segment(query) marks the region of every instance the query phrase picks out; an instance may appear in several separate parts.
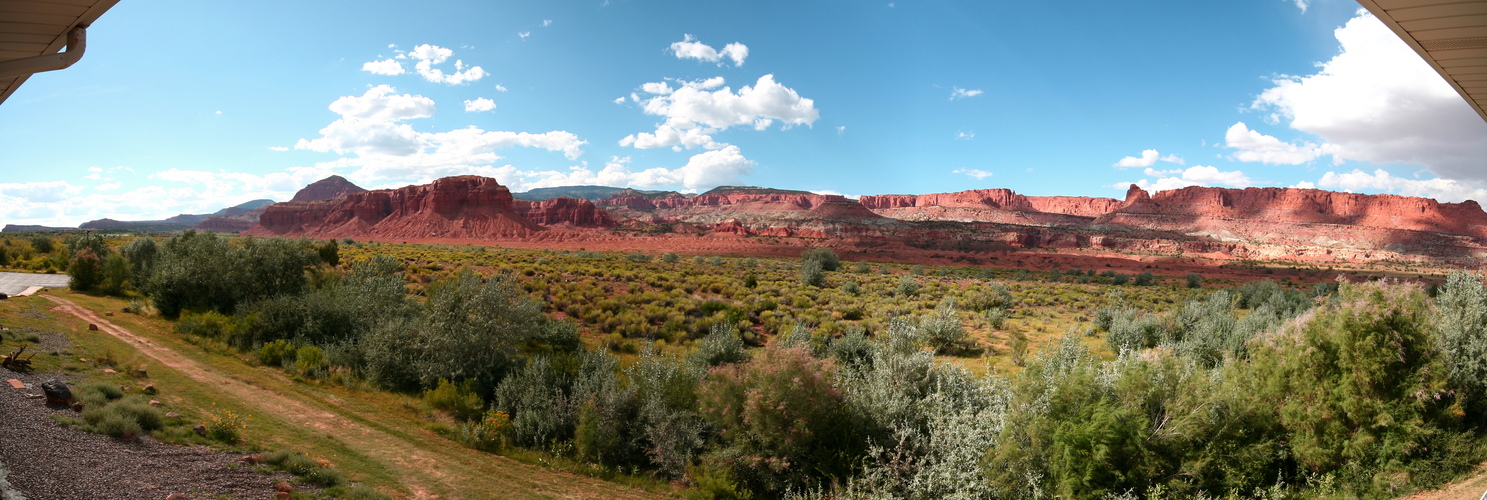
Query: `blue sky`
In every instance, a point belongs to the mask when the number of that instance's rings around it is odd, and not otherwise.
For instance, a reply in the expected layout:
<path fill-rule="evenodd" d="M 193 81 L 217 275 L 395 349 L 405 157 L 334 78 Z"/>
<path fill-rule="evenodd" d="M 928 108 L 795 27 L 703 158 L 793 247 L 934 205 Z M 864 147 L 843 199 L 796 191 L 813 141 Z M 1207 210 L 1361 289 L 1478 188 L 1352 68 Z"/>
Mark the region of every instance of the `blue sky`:
<path fill-rule="evenodd" d="M 440 2 L 433 6 L 383 2 L 154 2 L 123 0 L 90 28 L 88 54 L 71 69 L 35 75 L 0 108 L 0 223 L 71 225 L 98 218 L 146 219 L 205 212 L 256 198 L 288 199 L 302 185 L 334 173 L 370 188 L 401 186 L 459 173 L 494 176 L 514 190 L 588 183 L 700 192 L 722 184 L 744 184 L 849 194 L 928 193 L 1003 186 L 1026 194 L 1122 197 L 1129 182 L 1159 191 L 1188 185 L 1302 187 L 1435 197 L 1444 201 L 1487 200 L 1487 124 L 1407 47 L 1350 0 L 1298 0 L 1122 2 L 647 2 L 631 0 L 540 2 Z"/>

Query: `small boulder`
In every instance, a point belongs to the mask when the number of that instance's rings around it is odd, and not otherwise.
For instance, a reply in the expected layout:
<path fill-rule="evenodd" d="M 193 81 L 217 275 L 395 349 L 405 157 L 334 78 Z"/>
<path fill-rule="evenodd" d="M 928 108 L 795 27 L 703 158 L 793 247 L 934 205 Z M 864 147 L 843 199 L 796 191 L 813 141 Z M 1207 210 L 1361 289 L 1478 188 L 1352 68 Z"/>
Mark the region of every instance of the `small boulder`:
<path fill-rule="evenodd" d="M 293 493 L 295 490 L 295 488 L 287 482 L 281 481 L 274 484 L 274 489 L 279 492 L 289 493 Z"/>
<path fill-rule="evenodd" d="M 78 412 L 81 412 L 85 406 L 83 402 L 78 401 L 71 404 L 71 409 Z"/>
<path fill-rule="evenodd" d="M 146 369 L 142 368 L 135 370 L 134 375 L 137 378 L 148 378 L 148 373 Z"/>
<path fill-rule="evenodd" d="M 167 412 L 165 415 L 166 418 L 171 419 L 180 419 L 181 417 L 182 416 L 178 413 L 174 412 Z"/>
<path fill-rule="evenodd" d="M 89 331 L 98 331 L 99 327 L 95 324 L 90 323 L 89 326 Z"/>
<path fill-rule="evenodd" d="M 45 395 L 48 405 L 58 405 L 69 406 L 73 401 L 73 396 L 66 384 L 57 379 L 52 379 L 42 383 L 41 387 Z"/>
<path fill-rule="evenodd" d="M 111 311 L 106 311 L 105 314 L 107 316 L 114 316 L 114 313 Z"/>
<path fill-rule="evenodd" d="M 292 494 L 288 492 L 278 492 L 274 495 L 276 500 L 287 500 L 292 498 Z"/>
<path fill-rule="evenodd" d="M 207 428 L 203 425 L 199 424 L 193 427 L 193 431 L 200 436 L 206 437 L 207 433 Z"/>
<path fill-rule="evenodd" d="M 240 458 L 240 461 L 252 465 L 256 465 L 262 462 L 262 454 L 253 454 L 249 455 L 246 455 Z"/>
<path fill-rule="evenodd" d="M 190 500 L 190 497 L 183 494 L 175 493 L 176 494 L 171 494 L 166 497 L 165 496 L 165 500 Z"/>
<path fill-rule="evenodd" d="M 149 405 L 157 407 L 159 407 L 163 406 L 163 403 L 157 400 L 149 400 Z"/>
<path fill-rule="evenodd" d="M 142 390 L 145 394 L 152 395 L 156 394 L 157 390 L 153 384 L 146 384 Z"/>

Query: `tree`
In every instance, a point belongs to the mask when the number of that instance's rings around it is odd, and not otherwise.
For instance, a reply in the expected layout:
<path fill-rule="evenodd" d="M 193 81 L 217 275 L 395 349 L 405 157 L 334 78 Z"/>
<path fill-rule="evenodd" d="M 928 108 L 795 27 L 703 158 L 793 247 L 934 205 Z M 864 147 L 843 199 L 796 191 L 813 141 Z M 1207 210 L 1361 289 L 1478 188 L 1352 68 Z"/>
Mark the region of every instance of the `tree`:
<path fill-rule="evenodd" d="M 810 262 L 815 261 L 820 265 L 820 269 L 826 271 L 837 271 L 840 267 L 840 259 L 833 251 L 827 248 L 814 248 L 805 251 L 801 254 L 802 266 Z"/>
<path fill-rule="evenodd" d="M 321 261 L 333 267 L 339 265 L 338 245 L 335 240 L 330 240 L 317 248 L 317 253 Z"/>
<path fill-rule="evenodd" d="M 104 293 L 111 295 L 122 295 L 129 287 L 133 274 L 133 270 L 128 259 L 117 253 L 111 253 L 104 260 L 102 265 L 101 288 Z"/>
<path fill-rule="evenodd" d="M 70 275 L 69 286 L 75 291 L 91 291 L 98 286 L 102 278 L 101 266 L 98 256 L 90 249 L 84 248 L 77 252 L 68 268 L 68 274 Z"/>

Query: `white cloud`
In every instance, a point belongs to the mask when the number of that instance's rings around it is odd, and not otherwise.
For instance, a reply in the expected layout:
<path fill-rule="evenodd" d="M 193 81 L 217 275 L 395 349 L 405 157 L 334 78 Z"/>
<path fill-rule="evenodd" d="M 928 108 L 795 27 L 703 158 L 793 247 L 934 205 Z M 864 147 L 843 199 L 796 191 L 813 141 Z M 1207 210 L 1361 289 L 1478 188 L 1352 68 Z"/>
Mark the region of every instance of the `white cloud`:
<path fill-rule="evenodd" d="M 955 174 L 962 174 L 979 180 L 983 180 L 994 175 L 994 173 L 978 169 L 958 169 L 951 172 Z"/>
<path fill-rule="evenodd" d="M 763 75 L 751 86 L 743 86 L 736 94 L 728 87 L 710 90 L 724 85 L 721 76 L 701 81 L 680 82 L 680 87 L 674 89 L 665 82 L 647 83 L 641 89 L 652 96 L 643 100 L 642 108 L 645 113 L 667 118 L 653 133 L 638 133 L 623 138 L 618 144 L 643 149 L 665 147 L 719 149 L 725 145 L 712 140 L 711 135 L 735 126 L 750 125 L 756 130 L 763 130 L 779 120 L 785 129 L 797 125 L 811 125 L 820 115 L 812 99 L 801 97 L 797 92 L 774 81 L 773 75 Z"/>
<path fill-rule="evenodd" d="M 585 163 L 570 167 L 566 171 L 554 170 L 531 171 L 519 169 L 510 165 L 495 168 L 485 167 L 463 172 L 493 177 L 516 193 L 535 188 L 581 185 L 598 185 L 618 187 L 653 188 L 681 188 L 685 191 L 695 191 L 739 182 L 742 177 L 751 173 L 754 162 L 744 157 L 736 146 L 731 145 L 718 150 L 708 151 L 692 156 L 684 166 L 673 169 L 658 167 L 637 171 L 630 169 L 631 157 L 613 157 L 597 172 Z"/>
<path fill-rule="evenodd" d="M 1205 186 L 1220 185 L 1239 188 L 1252 186 L 1253 182 L 1244 174 L 1240 171 L 1222 171 L 1215 167 L 1198 165 L 1184 169 L 1166 170 L 1161 170 L 1146 168 L 1143 173 L 1147 176 L 1156 178 L 1156 180 L 1142 179 L 1135 182 L 1124 182 L 1111 185 L 1120 189 L 1126 189 L 1130 184 L 1134 184 L 1150 192 L 1155 192 L 1182 188 L 1192 186 Z"/>
<path fill-rule="evenodd" d="M 1316 189 L 1316 184 L 1308 181 L 1301 181 L 1289 187 L 1299 189 Z"/>
<path fill-rule="evenodd" d="M 111 191 L 119 189 L 122 185 L 122 183 L 118 181 L 114 181 L 97 185 L 92 188 L 98 191 Z"/>
<path fill-rule="evenodd" d="M 550 19 L 544 19 L 541 23 L 542 28 L 543 27 L 549 27 L 554 22 Z"/>
<path fill-rule="evenodd" d="M 276 151 L 281 152 L 290 150 L 290 148 L 281 146 L 271 146 L 267 148 L 273 151 Z"/>
<path fill-rule="evenodd" d="M 392 58 L 379 61 L 373 61 L 364 63 L 361 69 L 364 71 L 379 75 L 400 75 L 406 72 L 405 68 L 399 62 Z"/>
<path fill-rule="evenodd" d="M 9 183 L 0 183 L 0 197 L 36 203 L 49 203 L 62 201 L 79 192 L 83 188 L 71 184 L 65 181 L 43 181 L 41 182 Z"/>
<path fill-rule="evenodd" d="M 434 116 L 434 100 L 421 96 L 397 94 L 393 88 L 384 85 L 371 88 L 364 95 L 341 97 L 330 108 L 343 116 L 321 130 L 319 138 L 298 140 L 295 149 L 353 155 L 317 165 L 325 169 L 356 169 L 347 176 L 370 183 L 387 182 L 392 179 L 428 181 L 449 175 L 481 172 L 500 158 L 494 151 L 502 148 L 523 147 L 559 152 L 571 160 L 580 157 L 585 142 L 566 130 L 537 133 L 483 130 L 474 126 L 443 132 L 420 132 L 404 121 Z M 470 104 L 483 106 L 479 98 Z M 486 99 L 492 109 L 495 102 Z"/>
<path fill-rule="evenodd" d="M 1179 156 L 1172 154 L 1160 157 L 1160 161 L 1172 163 L 1181 165 L 1185 165 L 1185 160 Z"/>
<path fill-rule="evenodd" d="M 379 121 L 397 121 L 407 119 L 432 117 L 436 109 L 435 103 L 432 99 L 419 95 L 404 94 L 400 95 L 395 94 L 396 89 L 387 85 L 378 85 L 370 88 L 361 96 L 343 96 L 332 102 L 328 108 L 344 118 L 353 119 L 363 119 Z"/>
<path fill-rule="evenodd" d="M 1258 162 L 1266 164 L 1296 165 L 1310 162 L 1323 155 L 1336 152 L 1336 147 L 1329 144 L 1317 145 L 1306 141 L 1299 145 L 1286 142 L 1274 137 L 1250 129 L 1241 121 L 1227 129 L 1225 136 L 1226 146 L 1237 150 L 1232 156 L 1235 160 L 1245 162 Z"/>
<path fill-rule="evenodd" d="M 978 96 L 984 93 L 984 91 L 979 89 L 966 89 L 958 87 L 952 87 L 952 93 L 949 100 L 954 100 Z"/>
<path fill-rule="evenodd" d="M 702 61 L 715 63 L 722 67 L 724 58 L 732 61 L 735 67 L 742 66 L 748 55 L 748 48 L 743 44 L 737 42 L 726 44 L 721 51 L 698 41 L 690 34 L 685 34 L 683 41 L 673 43 L 670 47 L 671 52 L 679 59 L 696 59 Z"/>
<path fill-rule="evenodd" d="M 486 98 L 477 98 L 473 100 L 464 100 L 464 108 L 466 112 L 485 112 L 494 110 L 497 106 L 493 100 Z"/>
<path fill-rule="evenodd" d="M 1159 159 L 1159 151 L 1152 149 L 1142 150 L 1140 158 L 1128 156 L 1123 158 L 1112 166 L 1123 168 L 1138 167 L 1149 167 L 1155 164 Z"/>
<path fill-rule="evenodd" d="M 519 32 L 518 35 L 520 39 L 524 40 L 530 36 L 532 32 L 528 31 L 524 31 L 526 32 Z"/>
<path fill-rule="evenodd" d="M 499 92 L 505 93 L 509 90 L 505 87 L 499 84 L 498 84 L 493 88 Z"/>
<path fill-rule="evenodd" d="M 975 133 L 971 132 L 959 131 L 955 136 L 955 140 L 970 140 L 975 137 Z"/>
<path fill-rule="evenodd" d="M 615 99 L 612 102 L 616 104 L 624 104 L 626 100 L 626 98 L 622 96 Z"/>
<path fill-rule="evenodd" d="M 1420 165 L 1444 178 L 1487 182 L 1487 123 L 1423 60 L 1375 17 L 1363 10 L 1333 33 L 1340 44 L 1340 53 L 1322 64 L 1316 74 L 1301 76 L 1281 76 L 1252 103 L 1255 109 L 1268 111 L 1288 121 L 1291 128 L 1319 136 L 1335 150 L 1331 152 L 1338 160 L 1355 160 L 1376 163 L 1404 163 Z"/>
<path fill-rule="evenodd" d="M 1286 0 L 1290 1 L 1304 14 L 1307 10 L 1309 6 L 1310 0 Z"/>
<path fill-rule="evenodd" d="M 1329 171 L 1318 180 L 1315 185 L 1325 188 L 1353 191 L 1377 191 L 1408 196 L 1426 197 L 1445 202 L 1457 202 L 1469 200 L 1487 201 L 1487 191 L 1481 184 L 1463 181 L 1439 178 L 1427 179 L 1410 179 L 1393 176 L 1383 169 L 1377 169 L 1371 173 L 1356 169 L 1350 172 L 1338 173 Z"/>
<path fill-rule="evenodd" d="M 481 67 L 477 66 L 466 67 L 461 60 L 455 60 L 454 72 L 446 74 L 443 70 L 433 67 L 445 62 L 453 56 L 454 50 L 429 44 L 423 44 L 417 46 L 406 55 L 417 61 L 415 68 L 416 72 L 430 82 L 450 84 L 455 85 L 476 81 L 488 75 Z"/>
<path fill-rule="evenodd" d="M 847 126 L 838 126 L 835 128 L 838 136 L 840 136 L 844 134 L 846 127 Z"/>

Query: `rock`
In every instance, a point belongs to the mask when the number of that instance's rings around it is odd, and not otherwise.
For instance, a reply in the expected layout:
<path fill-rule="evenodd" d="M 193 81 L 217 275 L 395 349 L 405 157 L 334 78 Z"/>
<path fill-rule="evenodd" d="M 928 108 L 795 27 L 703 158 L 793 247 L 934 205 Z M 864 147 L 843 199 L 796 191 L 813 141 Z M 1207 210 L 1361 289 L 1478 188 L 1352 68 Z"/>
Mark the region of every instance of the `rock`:
<path fill-rule="evenodd" d="M 190 497 L 183 494 L 176 493 L 165 496 L 165 500 L 190 500 Z"/>
<path fill-rule="evenodd" d="M 164 416 L 168 419 L 180 419 L 181 417 L 182 416 L 178 413 L 174 412 L 167 412 Z"/>
<path fill-rule="evenodd" d="M 89 331 L 98 331 L 99 329 L 97 325 L 95 324 L 90 323 L 88 327 Z"/>
<path fill-rule="evenodd" d="M 157 407 L 162 407 L 163 403 L 157 400 L 150 400 L 148 403 L 149 405 Z"/>
<path fill-rule="evenodd" d="M 287 493 L 292 493 L 296 490 L 293 486 L 286 482 L 281 481 L 274 484 L 275 491 Z"/>
<path fill-rule="evenodd" d="M 110 317 L 114 316 L 114 312 L 112 311 L 106 311 L 105 314 L 105 316 L 110 316 Z"/>
<path fill-rule="evenodd" d="M 207 434 L 206 426 L 199 424 L 195 426 L 191 429 L 200 436 L 205 437 Z"/>
<path fill-rule="evenodd" d="M 152 384 L 146 384 L 142 390 L 144 394 L 153 395 L 157 393 L 156 387 Z"/>
<path fill-rule="evenodd" d="M 274 495 L 276 500 L 286 500 L 292 498 L 292 494 L 288 492 L 278 492 Z"/>
<path fill-rule="evenodd" d="M 618 224 L 604 211 L 588 200 L 578 198 L 558 197 L 539 201 L 513 200 L 513 206 L 517 213 L 526 219 L 545 226 L 564 224 L 581 227 L 614 227 Z"/>
<path fill-rule="evenodd" d="M 51 379 L 42 383 L 41 387 L 45 395 L 48 405 L 71 405 L 73 402 L 73 396 L 67 385 L 63 382 L 57 379 Z"/>
<path fill-rule="evenodd" d="M 252 465 L 258 464 L 262 462 L 262 454 L 253 454 L 249 455 L 246 455 L 238 459 L 242 462 Z"/>
<path fill-rule="evenodd" d="M 134 375 L 137 378 L 147 378 L 149 377 L 147 369 L 142 368 L 135 370 Z"/>
<path fill-rule="evenodd" d="M 349 194 L 366 192 L 367 190 L 358 186 L 339 175 L 333 175 L 308 185 L 297 192 L 290 201 L 295 202 L 308 202 L 330 200 L 344 197 Z"/>
<path fill-rule="evenodd" d="M 23 390 L 27 388 L 24 383 L 17 379 L 8 379 L 7 382 L 12 388 L 19 390 Z"/>
<path fill-rule="evenodd" d="M 8 299 L 9 295 L 5 293 L 1 292 L 0 293 L 0 300 L 3 300 Z"/>
<path fill-rule="evenodd" d="M 117 373 L 117 371 L 113 369 L 109 368 L 105 368 L 101 370 L 103 371 L 102 372 L 106 374 L 113 374 Z"/>
<path fill-rule="evenodd" d="M 476 239 L 506 237 L 524 237 L 543 231 L 543 227 L 520 216 L 513 208 L 513 199 L 508 189 L 494 179 L 476 176 L 457 176 L 439 179 L 429 184 L 348 194 L 340 199 L 309 202 L 287 202 L 267 206 L 257 225 L 243 234 L 255 236 L 304 236 L 325 238 L 377 236 L 395 238 L 453 238 Z"/>
<path fill-rule="evenodd" d="M 79 401 L 72 403 L 71 408 L 73 411 L 80 412 L 84 409 L 85 405 L 82 401 Z"/>

